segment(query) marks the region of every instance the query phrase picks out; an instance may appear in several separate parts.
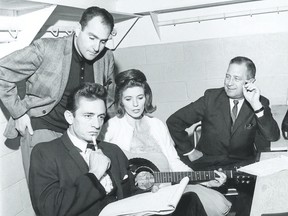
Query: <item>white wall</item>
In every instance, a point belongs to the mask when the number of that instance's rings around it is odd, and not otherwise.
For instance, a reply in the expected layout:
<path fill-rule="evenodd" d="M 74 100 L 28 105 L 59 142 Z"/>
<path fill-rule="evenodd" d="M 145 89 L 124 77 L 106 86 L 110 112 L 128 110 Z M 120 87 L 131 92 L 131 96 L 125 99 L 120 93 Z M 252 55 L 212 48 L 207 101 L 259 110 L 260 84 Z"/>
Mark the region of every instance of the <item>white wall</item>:
<path fill-rule="evenodd" d="M 154 101 L 158 108 L 155 115 L 164 121 L 174 112 L 181 107 L 195 100 L 201 96 L 207 88 L 222 87 L 224 78 L 230 59 L 239 55 L 246 56 L 252 59 L 256 65 L 257 70 L 256 75 L 256 83 L 259 87 L 263 95 L 269 98 L 272 105 L 283 104 L 287 104 L 288 94 L 288 33 L 275 33 L 271 34 L 264 34 L 244 36 L 219 38 L 153 45 L 123 48 L 115 51 L 115 57 L 118 70 L 121 71 L 131 68 L 137 68 L 141 70 L 145 73 L 154 93 Z"/>

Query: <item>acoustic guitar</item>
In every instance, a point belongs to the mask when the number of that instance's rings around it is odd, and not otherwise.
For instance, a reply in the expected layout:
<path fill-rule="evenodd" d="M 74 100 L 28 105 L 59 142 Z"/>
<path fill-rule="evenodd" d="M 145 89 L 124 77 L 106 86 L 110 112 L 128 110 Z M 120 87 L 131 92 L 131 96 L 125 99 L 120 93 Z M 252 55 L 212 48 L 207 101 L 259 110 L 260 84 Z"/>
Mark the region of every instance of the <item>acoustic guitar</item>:
<path fill-rule="evenodd" d="M 213 180 L 219 176 L 213 171 L 198 171 L 176 172 L 160 172 L 156 165 L 150 161 L 144 158 L 130 158 L 129 161 L 130 171 L 134 174 L 135 178 L 135 185 L 140 189 L 144 191 L 150 191 L 155 183 L 178 183 L 182 179 L 187 176 L 188 176 L 190 180 L 189 183 L 198 183 Z M 235 179 L 237 184 L 248 184 L 255 180 L 255 176 L 240 172 L 236 170 L 227 170 L 221 171 L 226 174 L 227 178 L 231 178 Z"/>

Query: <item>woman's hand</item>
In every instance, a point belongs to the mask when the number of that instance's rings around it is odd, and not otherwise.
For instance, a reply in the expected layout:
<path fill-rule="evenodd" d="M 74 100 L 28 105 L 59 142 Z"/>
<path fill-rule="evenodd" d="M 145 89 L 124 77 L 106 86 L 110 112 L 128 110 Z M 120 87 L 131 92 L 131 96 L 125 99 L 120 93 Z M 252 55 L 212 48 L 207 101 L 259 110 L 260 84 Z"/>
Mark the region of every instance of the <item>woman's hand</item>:
<path fill-rule="evenodd" d="M 153 193 L 157 192 L 160 188 L 159 186 L 161 185 L 155 185 L 157 184 L 153 185 L 152 189 L 151 190 L 152 194 Z"/>
<path fill-rule="evenodd" d="M 155 183 L 152 188 L 151 191 L 153 193 L 157 192 L 158 190 L 164 187 L 170 186 L 172 184 L 170 183 Z"/>

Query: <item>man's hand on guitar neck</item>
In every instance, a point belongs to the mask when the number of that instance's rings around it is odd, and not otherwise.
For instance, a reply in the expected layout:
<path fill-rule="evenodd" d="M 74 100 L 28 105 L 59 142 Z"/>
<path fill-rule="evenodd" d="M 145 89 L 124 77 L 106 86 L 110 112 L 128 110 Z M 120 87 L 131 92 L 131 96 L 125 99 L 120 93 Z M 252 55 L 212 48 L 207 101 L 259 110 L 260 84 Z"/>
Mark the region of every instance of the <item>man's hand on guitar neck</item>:
<path fill-rule="evenodd" d="M 214 169 L 215 174 L 219 176 L 220 177 L 216 177 L 215 180 L 207 181 L 209 182 L 203 182 L 199 184 L 206 186 L 207 187 L 219 187 L 225 183 L 227 179 L 227 177 L 222 171 L 222 169 L 217 170 L 219 171 L 215 170 Z"/>

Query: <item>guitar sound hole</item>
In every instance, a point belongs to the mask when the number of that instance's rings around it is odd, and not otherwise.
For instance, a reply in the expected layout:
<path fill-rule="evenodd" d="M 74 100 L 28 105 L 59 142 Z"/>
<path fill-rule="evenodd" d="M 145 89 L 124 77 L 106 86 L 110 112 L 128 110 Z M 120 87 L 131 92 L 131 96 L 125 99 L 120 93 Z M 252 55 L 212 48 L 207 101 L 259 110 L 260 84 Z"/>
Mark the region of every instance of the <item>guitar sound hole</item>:
<path fill-rule="evenodd" d="M 138 188 L 142 189 L 143 190 L 150 190 L 154 184 L 155 182 L 154 175 L 147 171 L 142 171 L 140 172 L 139 172 L 135 178 L 135 182 Z"/>

